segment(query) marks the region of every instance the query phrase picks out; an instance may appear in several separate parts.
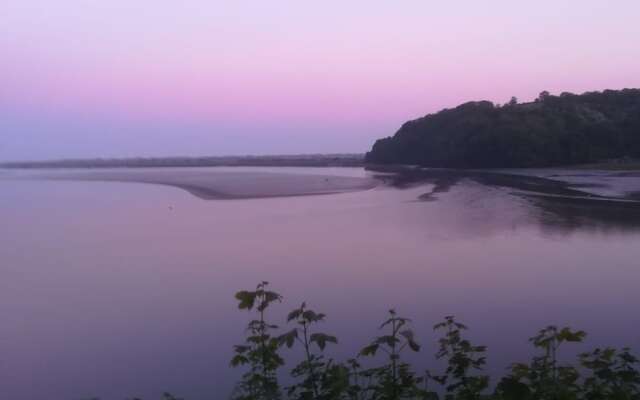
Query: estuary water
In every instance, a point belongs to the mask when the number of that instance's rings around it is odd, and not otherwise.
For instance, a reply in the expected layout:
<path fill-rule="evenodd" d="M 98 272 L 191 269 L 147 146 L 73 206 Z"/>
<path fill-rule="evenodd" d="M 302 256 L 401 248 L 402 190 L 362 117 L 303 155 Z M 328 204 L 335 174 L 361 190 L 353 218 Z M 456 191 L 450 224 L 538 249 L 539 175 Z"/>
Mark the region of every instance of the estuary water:
<path fill-rule="evenodd" d="M 229 368 L 233 345 L 241 343 L 250 314 L 239 311 L 233 294 L 265 280 L 285 298 L 271 310 L 270 320 L 286 329 L 286 313 L 303 302 L 328 315 L 322 329 L 339 337 L 340 345 L 327 353 L 339 359 L 353 356 L 376 335 L 389 307 L 413 320 L 413 328 L 424 350 L 413 358 L 423 367 L 439 368 L 432 356 L 436 351 L 436 337 L 431 327 L 445 315 L 454 315 L 470 327 L 469 336 L 475 343 L 488 345 L 489 373 L 500 374 L 510 362 L 524 360 L 530 355 L 527 339 L 548 324 L 568 325 L 589 332 L 585 348 L 603 345 L 640 347 L 640 219 L 637 208 L 555 201 L 527 195 L 522 189 L 466 178 L 403 182 L 355 168 L 197 168 L 199 176 L 226 176 L 225 190 L 233 190 L 233 178 L 244 188 L 270 177 L 279 182 L 282 196 L 220 199 L 175 183 L 182 171 L 171 171 L 174 181 L 77 176 L 0 170 L 0 398 L 14 400 L 159 398 L 165 390 L 191 400 L 228 398 L 241 371 Z M 286 187 L 306 180 L 313 179 L 316 196 Z M 285 350 L 287 372 L 302 354 Z M 341 190 L 317 189 L 336 180 Z"/>

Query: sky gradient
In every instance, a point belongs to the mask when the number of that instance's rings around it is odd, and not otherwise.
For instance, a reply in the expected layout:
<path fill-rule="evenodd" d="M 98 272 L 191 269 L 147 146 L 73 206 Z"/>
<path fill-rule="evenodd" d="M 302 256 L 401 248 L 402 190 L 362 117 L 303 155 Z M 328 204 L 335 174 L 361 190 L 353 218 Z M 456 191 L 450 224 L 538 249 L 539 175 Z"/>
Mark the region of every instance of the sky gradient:
<path fill-rule="evenodd" d="M 330 152 L 365 152 L 376 138 L 392 135 L 404 121 L 470 100 L 485 99 L 504 104 L 513 94 L 523 101 L 533 100 L 542 89 L 553 93 L 640 87 L 640 1 L 542 0 L 534 2 L 482 1 L 437 2 L 433 1 L 244 1 L 186 0 L 181 2 L 160 0 L 2 0 L 0 8 L 0 160 L 48 159 L 52 158 L 305 153 Z"/>

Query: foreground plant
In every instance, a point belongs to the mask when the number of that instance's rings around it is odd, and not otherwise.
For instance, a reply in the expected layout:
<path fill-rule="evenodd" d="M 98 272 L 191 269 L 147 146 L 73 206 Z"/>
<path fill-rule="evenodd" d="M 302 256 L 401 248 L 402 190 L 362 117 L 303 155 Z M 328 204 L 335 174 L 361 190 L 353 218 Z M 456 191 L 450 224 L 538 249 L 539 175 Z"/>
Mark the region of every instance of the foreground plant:
<path fill-rule="evenodd" d="M 504 399 L 568 400 L 577 399 L 579 391 L 579 372 L 575 366 L 567 364 L 560 365 L 558 361 L 558 350 L 563 343 L 578 343 L 583 341 L 586 336 L 585 331 L 574 331 L 567 327 L 560 329 L 552 325 L 539 331 L 537 335 L 529 339 L 536 349 L 542 349 L 542 354 L 534 357 L 530 363 L 516 363 L 511 366 L 511 374 L 502 380 L 498 387 L 498 391 Z"/>
<path fill-rule="evenodd" d="M 481 372 L 486 362 L 486 347 L 474 345 L 462 335 L 468 328 L 450 315 L 434 326 L 434 330 L 443 332 L 435 358 L 446 360 L 446 369 L 439 375 L 428 372 L 423 376 L 417 376 L 401 356 L 407 349 L 419 353 L 420 347 L 412 330 L 408 328 L 411 321 L 390 310 L 389 318 L 379 327 L 386 332 L 361 350 L 356 358 L 347 360 L 344 364 L 325 358 L 324 351 L 327 345 L 338 343 L 337 337 L 316 331 L 317 324 L 325 320 L 326 315 L 309 309 L 305 303 L 289 313 L 287 320 L 297 326 L 284 334 L 274 335 L 277 326 L 266 321 L 266 311 L 273 303 L 282 301 L 278 293 L 267 290 L 268 282 L 262 282 L 252 291 L 241 291 L 235 294 L 240 310 L 254 311 L 256 316 L 247 325 L 247 335 L 244 344 L 235 346 L 231 366 L 248 366 L 232 395 L 233 400 L 279 400 L 283 398 L 277 374 L 284 361 L 278 352 L 281 346 L 293 347 L 297 343 L 304 351 L 304 359 L 291 370 L 292 383 L 286 389 L 284 398 L 295 400 L 453 400 L 640 400 L 640 360 L 627 349 L 600 348 L 579 355 L 578 366 L 559 362 L 559 349 L 566 343 L 580 343 L 587 334 L 567 327 L 560 329 L 552 325 L 541 330 L 529 340 L 541 353 L 533 357 L 530 362 L 512 364 L 508 375 L 499 380 L 493 393 L 488 393 L 489 377 Z M 372 368 L 363 367 L 360 362 L 365 358 L 372 358 L 381 353 L 387 354 L 383 365 Z M 183 400 L 165 392 L 163 400 Z M 426 386 L 433 381 L 442 387 L 435 391 Z"/>
<path fill-rule="evenodd" d="M 462 336 L 462 332 L 468 329 L 464 324 L 457 322 L 453 316 L 446 316 L 444 321 L 435 325 L 434 330 L 444 330 L 444 335 L 439 341 L 439 349 L 436 355 L 436 359 L 447 359 L 447 366 L 443 375 L 432 375 L 428 372 L 426 376 L 445 386 L 445 400 L 453 399 L 474 400 L 482 398 L 482 393 L 489 386 L 489 377 L 485 375 L 472 375 L 471 370 L 481 370 L 486 362 L 485 352 L 487 346 L 476 346 Z M 433 397 L 437 397 L 435 393 L 431 392 Z"/>
<path fill-rule="evenodd" d="M 637 368 L 639 361 L 635 356 L 631 354 L 629 349 L 625 348 L 618 350 L 611 348 L 598 349 L 589 352 L 580 354 L 580 362 L 582 366 L 590 372 L 590 376 L 586 378 L 581 390 L 584 399 L 588 400 L 611 399 L 625 400 L 640 399 L 640 372 Z"/>
<path fill-rule="evenodd" d="M 319 332 L 311 333 L 311 327 L 324 320 L 325 314 L 316 312 L 307 308 L 306 303 L 302 303 L 300 307 L 290 312 L 286 322 L 294 322 L 299 326 L 278 337 L 279 344 L 290 348 L 297 342 L 303 347 L 306 358 L 292 370 L 291 375 L 297 379 L 302 378 L 302 381 L 289 387 L 287 393 L 292 399 L 337 399 L 348 384 L 348 373 L 344 367 L 333 364 L 332 360 L 326 361 L 322 353 L 328 343 L 337 344 L 337 337 Z M 312 344 L 320 351 L 320 355 L 313 352 Z"/>
<path fill-rule="evenodd" d="M 418 387 L 424 378 L 415 376 L 409 365 L 401 360 L 401 353 L 407 348 L 414 352 L 420 351 L 420 345 L 415 341 L 413 331 L 406 327 L 411 321 L 407 318 L 399 317 L 393 308 L 389 313 L 390 317 L 381 325 L 380 329 L 388 328 L 388 334 L 377 337 L 372 343 L 362 349 L 358 355 L 363 356 L 375 356 L 380 349 L 388 355 L 388 362 L 382 366 L 363 371 L 361 374 L 372 382 L 363 388 L 366 395 L 370 394 L 372 399 L 385 399 L 420 398 L 424 396 L 423 390 Z"/>
<path fill-rule="evenodd" d="M 282 298 L 278 293 L 267 290 L 268 282 L 260 282 L 254 291 L 239 291 L 235 296 L 239 303 L 239 309 L 251 311 L 255 309 L 259 319 L 252 319 L 247 326 L 248 336 L 245 340 L 245 344 L 234 346 L 235 355 L 231 361 L 231 366 L 249 365 L 249 371 L 242 376 L 242 380 L 237 386 L 234 392 L 233 398 L 239 400 L 273 400 L 281 398 L 281 394 L 277 376 L 277 369 L 285 363 L 278 353 L 278 340 L 271 335 L 272 330 L 277 329 L 276 325 L 268 323 L 265 318 L 265 312 L 270 305 L 275 302 L 280 302 Z"/>
<path fill-rule="evenodd" d="M 529 362 L 512 364 L 508 375 L 499 380 L 494 392 L 490 393 L 489 377 L 481 372 L 486 364 L 486 347 L 473 344 L 463 336 L 468 327 L 449 315 L 433 329 L 444 334 L 439 340 L 436 358 L 446 361 L 446 368 L 440 375 L 428 372 L 423 376 L 418 376 L 401 356 L 407 351 L 419 352 L 421 348 L 409 326 L 411 321 L 390 310 L 389 318 L 379 326 L 384 332 L 361 350 L 357 357 L 342 364 L 326 358 L 324 352 L 328 344 L 338 344 L 337 337 L 317 331 L 316 326 L 325 320 L 326 315 L 309 309 L 305 303 L 288 314 L 287 321 L 296 326 L 281 335 L 273 334 L 277 326 L 267 322 L 265 313 L 269 306 L 282 300 L 278 293 L 267 290 L 268 283 L 262 281 L 254 291 L 241 291 L 236 294 L 240 309 L 254 311 L 257 316 L 247 326 L 248 335 L 244 344 L 236 346 L 232 366 L 249 366 L 232 396 L 238 400 L 279 400 L 285 397 L 292 400 L 398 400 L 402 399 L 431 400 L 640 400 L 640 381 L 639 360 L 627 349 L 618 350 L 606 348 L 580 354 L 578 366 L 559 361 L 559 350 L 567 343 L 578 343 L 584 340 L 586 333 L 566 327 L 560 329 L 552 325 L 541 330 L 529 340 L 540 353 Z M 291 369 L 291 383 L 282 394 L 277 373 L 284 362 L 278 352 L 282 345 L 291 348 L 295 345 L 304 351 L 303 360 Z M 384 364 L 371 368 L 363 367 L 364 359 L 372 359 L 383 352 L 386 356 Z M 441 387 L 434 391 L 426 385 L 433 381 Z"/>

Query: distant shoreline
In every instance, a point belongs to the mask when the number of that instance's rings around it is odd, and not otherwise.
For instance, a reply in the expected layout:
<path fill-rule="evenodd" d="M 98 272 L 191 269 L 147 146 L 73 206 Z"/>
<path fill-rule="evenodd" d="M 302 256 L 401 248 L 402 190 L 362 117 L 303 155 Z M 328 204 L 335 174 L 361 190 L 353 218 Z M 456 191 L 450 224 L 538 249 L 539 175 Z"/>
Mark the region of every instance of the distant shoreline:
<path fill-rule="evenodd" d="M 92 169 L 115 168 L 151 168 L 174 167 L 322 167 L 363 167 L 369 170 L 379 172 L 404 172 L 423 168 L 468 171 L 478 168 L 435 168 L 404 164 L 373 164 L 364 162 L 364 154 L 358 153 L 337 154 L 283 155 L 247 156 L 186 157 L 117 158 L 105 159 L 68 159 L 56 160 L 0 162 L 0 168 L 11 169 Z M 508 168 L 512 170 L 542 170 L 546 169 L 579 170 L 628 171 L 640 171 L 640 160 L 613 160 L 607 162 L 567 165 L 561 165 L 550 167 L 532 167 Z M 505 168 L 481 168 L 481 170 L 500 170 Z"/>
<path fill-rule="evenodd" d="M 344 153 L 341 154 L 278 155 L 252 156 L 226 156 L 204 157 L 166 157 L 132 158 L 88 159 L 72 159 L 56 160 L 0 162 L 0 168 L 15 169 L 49 169 L 94 168 L 140 168 L 163 167 L 221 167 L 238 166 L 249 167 L 253 166 L 260 167 L 364 167 L 364 154 L 354 153 Z"/>

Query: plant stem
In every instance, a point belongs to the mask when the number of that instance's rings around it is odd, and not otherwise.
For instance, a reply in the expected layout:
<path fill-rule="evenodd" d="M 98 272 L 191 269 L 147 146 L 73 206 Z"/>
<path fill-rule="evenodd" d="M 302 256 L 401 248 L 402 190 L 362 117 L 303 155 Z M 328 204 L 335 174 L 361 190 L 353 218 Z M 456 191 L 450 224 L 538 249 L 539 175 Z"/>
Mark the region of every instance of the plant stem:
<path fill-rule="evenodd" d="M 392 350 L 391 354 L 392 368 L 392 386 L 393 400 L 397 399 L 397 365 L 396 340 L 397 332 L 396 325 L 396 321 L 395 316 L 392 316 L 392 337 L 393 337 L 391 349 Z"/>
<path fill-rule="evenodd" d="M 309 377 L 311 382 L 312 388 L 314 394 L 314 398 L 319 398 L 318 391 L 316 385 L 315 372 L 313 366 L 308 337 L 308 326 L 306 321 L 302 322 L 303 327 L 304 345 L 307 359 L 307 363 L 309 371 Z"/>
<path fill-rule="evenodd" d="M 267 374 L 266 349 L 265 337 L 266 333 L 266 329 L 264 319 L 264 310 L 265 309 L 261 308 L 260 313 L 260 340 L 262 360 L 262 367 L 263 379 L 267 380 L 266 379 Z"/>

